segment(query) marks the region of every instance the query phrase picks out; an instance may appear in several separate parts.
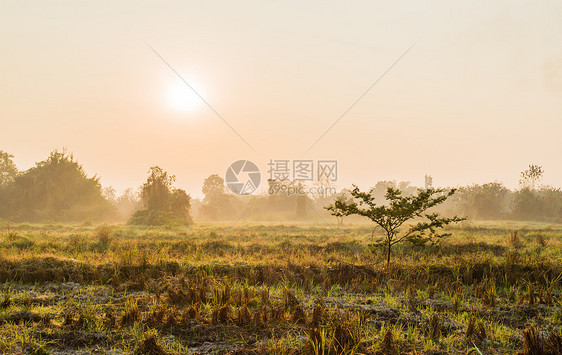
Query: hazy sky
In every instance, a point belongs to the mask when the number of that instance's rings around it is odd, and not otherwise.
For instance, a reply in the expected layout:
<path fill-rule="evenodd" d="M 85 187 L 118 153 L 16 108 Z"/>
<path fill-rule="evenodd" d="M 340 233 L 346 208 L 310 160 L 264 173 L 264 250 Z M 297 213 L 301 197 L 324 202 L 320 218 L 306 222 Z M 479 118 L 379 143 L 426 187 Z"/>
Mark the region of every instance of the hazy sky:
<path fill-rule="evenodd" d="M 0 149 L 13 153 L 19 169 L 29 168 L 55 148 L 67 147 L 91 174 L 98 173 L 103 185 L 121 189 L 141 185 L 150 166 L 159 165 L 177 176 L 177 185 L 199 197 L 203 179 L 214 172 L 223 175 L 231 161 L 248 158 L 258 164 L 265 175 L 269 159 L 338 159 L 340 188 L 355 183 L 366 187 L 380 180 L 407 180 L 422 186 L 425 173 L 433 175 L 435 185 L 450 186 L 499 180 L 515 188 L 521 171 L 530 163 L 543 164 L 546 183 L 562 187 L 562 1 L 321 1 L 2 1 L 0 8 L 0 119 Z M 188 92 L 184 103 L 180 79 L 147 47 L 150 43 L 258 152 L 253 152 L 208 108 Z M 306 149 L 414 43 L 414 48 L 307 154 Z"/>

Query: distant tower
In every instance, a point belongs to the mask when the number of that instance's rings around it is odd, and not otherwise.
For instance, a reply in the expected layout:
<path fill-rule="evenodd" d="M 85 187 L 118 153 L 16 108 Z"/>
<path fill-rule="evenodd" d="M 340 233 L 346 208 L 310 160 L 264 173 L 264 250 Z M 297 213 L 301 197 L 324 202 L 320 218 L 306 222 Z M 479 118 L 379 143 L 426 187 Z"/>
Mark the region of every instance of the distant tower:
<path fill-rule="evenodd" d="M 426 174 L 425 177 L 425 188 L 426 190 L 433 187 L 433 180 L 431 176 Z"/>

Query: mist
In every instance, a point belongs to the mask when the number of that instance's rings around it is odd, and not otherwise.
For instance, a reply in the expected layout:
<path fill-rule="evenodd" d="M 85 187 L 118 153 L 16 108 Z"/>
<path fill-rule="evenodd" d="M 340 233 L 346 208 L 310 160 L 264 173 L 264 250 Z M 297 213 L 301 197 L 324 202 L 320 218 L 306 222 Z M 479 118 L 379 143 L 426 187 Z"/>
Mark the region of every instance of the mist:
<path fill-rule="evenodd" d="M 562 354 L 562 139 L 562 1 L 458 1 L 286 0 L 281 2 L 248 0 L 84 1 L 0 1 L 0 354 L 77 354 L 150 355 L 216 354 L 248 355 L 279 354 L 349 355 L 358 354 Z"/>

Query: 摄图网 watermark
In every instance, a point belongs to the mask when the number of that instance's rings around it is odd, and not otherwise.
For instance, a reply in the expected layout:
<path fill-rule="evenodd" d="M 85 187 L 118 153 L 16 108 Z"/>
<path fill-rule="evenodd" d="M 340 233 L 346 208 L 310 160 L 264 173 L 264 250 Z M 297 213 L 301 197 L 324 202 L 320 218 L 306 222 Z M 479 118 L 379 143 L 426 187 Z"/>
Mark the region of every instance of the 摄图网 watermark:
<path fill-rule="evenodd" d="M 338 165 L 337 160 L 307 160 L 271 159 L 267 164 L 268 168 L 267 172 L 268 176 L 268 194 L 274 194 L 293 195 L 297 194 L 316 195 L 330 195 L 336 193 L 336 187 L 332 185 L 337 181 L 338 175 Z M 225 176 L 225 182 L 227 186 L 233 193 L 241 195 L 253 194 L 258 188 L 262 178 L 261 173 L 256 164 L 248 160 L 239 160 L 232 163 L 227 169 Z M 312 184 L 316 186 L 308 186 Z"/>

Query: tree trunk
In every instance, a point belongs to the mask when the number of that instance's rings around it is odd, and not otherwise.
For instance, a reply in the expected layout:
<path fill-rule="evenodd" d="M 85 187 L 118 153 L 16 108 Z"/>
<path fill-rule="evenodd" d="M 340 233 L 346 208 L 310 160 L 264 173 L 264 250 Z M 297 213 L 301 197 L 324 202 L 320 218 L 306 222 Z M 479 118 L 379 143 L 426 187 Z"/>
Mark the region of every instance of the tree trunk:
<path fill-rule="evenodd" d="M 390 264 L 391 250 L 391 244 L 389 240 L 387 248 L 387 269 L 389 265 Z"/>

